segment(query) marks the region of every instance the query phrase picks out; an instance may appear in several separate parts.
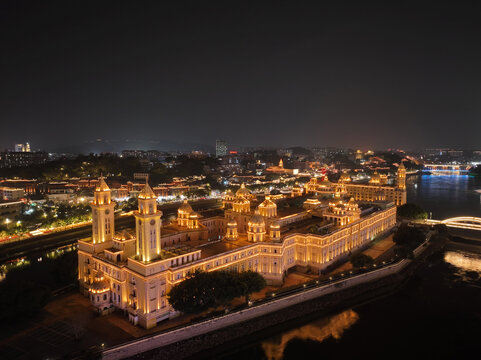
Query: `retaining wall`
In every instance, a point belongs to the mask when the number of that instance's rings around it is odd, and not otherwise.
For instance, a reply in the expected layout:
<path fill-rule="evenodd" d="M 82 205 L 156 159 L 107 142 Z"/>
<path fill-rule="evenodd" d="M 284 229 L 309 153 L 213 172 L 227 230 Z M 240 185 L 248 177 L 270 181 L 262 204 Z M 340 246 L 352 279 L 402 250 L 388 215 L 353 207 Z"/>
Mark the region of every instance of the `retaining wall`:
<path fill-rule="evenodd" d="M 403 260 L 395 264 L 391 265 L 363 274 L 333 282 L 329 284 L 310 289 L 274 300 L 236 312 L 170 331 L 125 343 L 105 350 L 102 354 L 102 358 L 107 360 L 116 359 L 121 359 L 132 356 L 177 342 L 220 329 L 278 311 L 285 308 L 311 300 L 339 291 L 391 275 L 395 274 L 403 270 L 411 261 L 409 260 Z M 423 250 L 422 246 L 415 250 L 415 255 L 417 255 Z"/>

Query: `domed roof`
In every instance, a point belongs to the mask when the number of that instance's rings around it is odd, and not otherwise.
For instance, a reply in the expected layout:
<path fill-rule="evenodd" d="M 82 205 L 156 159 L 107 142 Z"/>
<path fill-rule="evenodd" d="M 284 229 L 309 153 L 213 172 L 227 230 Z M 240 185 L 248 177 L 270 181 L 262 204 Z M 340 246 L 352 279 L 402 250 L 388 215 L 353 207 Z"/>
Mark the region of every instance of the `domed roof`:
<path fill-rule="evenodd" d="M 200 217 L 198 213 L 194 212 L 193 212 L 189 214 L 189 218 L 192 219 L 196 219 Z"/>
<path fill-rule="evenodd" d="M 263 226 L 265 225 L 264 220 L 264 218 L 256 211 L 254 215 L 250 218 L 249 222 L 249 226 Z"/>
<path fill-rule="evenodd" d="M 237 189 L 236 196 L 239 197 L 246 197 L 250 195 L 250 191 L 246 188 L 244 182 L 238 190 Z"/>
<path fill-rule="evenodd" d="M 350 175 L 346 172 L 343 172 L 340 177 L 340 181 L 350 181 L 351 179 Z"/>
<path fill-rule="evenodd" d="M 96 275 L 94 281 L 90 286 L 89 290 L 95 292 L 102 292 L 110 290 L 110 284 L 108 280 L 104 277 L 102 272 L 99 271 Z"/>
<path fill-rule="evenodd" d="M 299 183 L 297 181 L 292 188 L 295 189 L 302 189 Z"/>
<path fill-rule="evenodd" d="M 227 225 L 229 226 L 233 226 L 231 227 L 236 226 L 237 226 L 237 221 L 233 218 L 231 218 L 228 222 Z"/>
<path fill-rule="evenodd" d="M 329 180 L 327 175 L 324 175 L 322 178 L 322 180 L 320 184 L 318 185 L 328 186 L 332 184 Z"/>
<path fill-rule="evenodd" d="M 279 229 L 280 227 L 280 225 L 278 223 L 274 222 L 270 224 L 270 228 L 273 229 Z"/>
<path fill-rule="evenodd" d="M 260 204 L 259 203 L 259 207 L 277 207 L 276 203 L 271 200 L 269 196 L 266 196 L 265 200 Z"/>
<path fill-rule="evenodd" d="M 181 205 L 178 209 L 178 210 L 186 213 L 190 213 L 194 211 L 193 210 L 191 206 L 188 202 L 186 198 Z"/>
<path fill-rule="evenodd" d="M 116 239 L 123 240 L 129 240 L 133 238 L 133 234 L 127 230 L 125 229 L 121 231 L 116 233 Z"/>

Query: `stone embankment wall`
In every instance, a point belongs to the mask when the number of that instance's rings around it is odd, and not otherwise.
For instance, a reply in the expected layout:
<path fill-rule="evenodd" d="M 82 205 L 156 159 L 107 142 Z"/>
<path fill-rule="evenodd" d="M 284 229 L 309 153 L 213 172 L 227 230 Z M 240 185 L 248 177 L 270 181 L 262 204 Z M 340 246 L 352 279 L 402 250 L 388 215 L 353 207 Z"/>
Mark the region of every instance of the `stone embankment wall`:
<path fill-rule="evenodd" d="M 125 343 L 103 351 L 102 358 L 108 360 L 129 358 L 147 352 L 146 358 L 169 357 L 181 358 L 237 338 L 248 335 L 259 330 L 317 311 L 332 309 L 341 306 L 350 306 L 393 290 L 405 276 L 406 271 L 412 260 L 403 260 L 397 263 L 373 271 L 309 289 L 236 312 L 170 331 Z M 417 258 L 425 248 L 426 242 L 413 252 Z"/>

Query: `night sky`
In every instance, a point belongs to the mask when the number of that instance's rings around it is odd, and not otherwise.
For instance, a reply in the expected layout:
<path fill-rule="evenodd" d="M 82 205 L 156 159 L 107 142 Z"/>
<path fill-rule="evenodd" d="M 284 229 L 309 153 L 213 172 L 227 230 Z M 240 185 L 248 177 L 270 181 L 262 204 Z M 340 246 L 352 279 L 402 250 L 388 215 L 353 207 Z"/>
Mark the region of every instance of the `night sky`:
<path fill-rule="evenodd" d="M 135 147 L 164 150 L 201 144 L 213 145 L 216 138 L 223 138 L 234 146 L 345 146 L 364 149 L 445 147 L 481 150 L 481 13 L 476 7 L 452 1 L 450 5 L 422 5 L 418 2 L 388 2 L 372 5 L 360 1 L 353 3 L 315 1 L 221 1 L 154 1 L 150 3 L 109 1 L 1 1 L 0 6 L 0 120 L 0 148 L 11 148 L 15 142 L 30 141 L 33 147 L 54 151 L 75 151 L 118 150 Z"/>

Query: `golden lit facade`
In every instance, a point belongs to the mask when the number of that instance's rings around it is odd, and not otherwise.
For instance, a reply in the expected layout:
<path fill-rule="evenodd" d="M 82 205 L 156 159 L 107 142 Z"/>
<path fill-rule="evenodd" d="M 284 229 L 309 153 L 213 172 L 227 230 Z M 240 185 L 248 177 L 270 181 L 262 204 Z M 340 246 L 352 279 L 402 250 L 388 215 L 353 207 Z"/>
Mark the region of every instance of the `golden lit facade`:
<path fill-rule="evenodd" d="M 138 240 L 136 244 L 136 256 L 144 262 L 148 262 L 152 260 L 157 259 L 161 251 L 161 220 L 162 212 L 157 209 L 157 198 L 155 194 L 148 184 L 147 182 L 144 188 L 143 188 L 138 197 L 138 210 L 134 212 L 136 223 L 136 237 Z"/>
<path fill-rule="evenodd" d="M 188 275 L 197 270 L 204 271 L 222 270 L 241 271 L 251 270 L 260 273 L 269 284 L 281 284 L 287 271 L 294 266 L 309 267 L 319 270 L 326 268 L 341 256 L 347 256 L 352 251 L 365 245 L 375 236 L 392 228 L 396 221 L 396 207 L 391 206 L 362 217 L 354 199 L 344 203 L 334 202 L 323 208 L 321 217 L 313 216 L 311 211 L 301 209 L 279 210 L 276 203 L 270 199 L 254 210 L 249 209 L 244 211 L 224 210 L 224 217 L 200 218 L 197 228 L 191 228 L 188 223 L 176 221 L 162 226 L 161 219 L 162 212 L 158 211 L 150 187 L 146 186 L 139 196 L 139 209 L 135 212 L 136 224 L 135 236 L 125 231 L 112 237 L 110 241 L 94 243 L 92 238 L 80 240 L 78 248 L 79 264 L 79 281 L 82 292 L 91 299 L 92 303 L 99 312 L 105 313 L 117 308 L 127 313 L 131 322 L 147 328 L 154 327 L 158 322 L 178 315 L 168 302 L 167 295 L 171 287 L 185 279 Z M 306 225 L 334 221 L 335 225 L 328 234 L 320 235 L 307 231 Z M 183 203 L 178 215 L 190 220 L 189 208 Z M 238 197 L 253 199 L 251 193 L 244 187 Z M 223 235 L 217 241 L 217 234 Z"/>
<path fill-rule="evenodd" d="M 317 178 L 312 178 L 306 186 L 307 193 L 319 196 L 341 198 L 345 196 L 352 197 L 357 201 L 373 202 L 374 201 L 391 201 L 397 206 L 405 204 L 407 200 L 406 183 L 406 169 L 401 162 L 397 172 L 397 184 L 394 186 L 387 186 L 387 175 L 374 172 L 368 184 L 356 184 L 352 183 L 350 176 L 346 173 L 341 174 L 338 183 L 330 183 L 325 176 L 321 181 Z"/>
<path fill-rule="evenodd" d="M 107 241 L 111 241 L 114 233 L 114 213 L 115 203 L 111 201 L 111 193 L 109 188 L 102 177 L 101 177 L 94 194 L 94 200 L 91 204 L 92 212 L 92 238 L 94 243 L 103 243 Z"/>

